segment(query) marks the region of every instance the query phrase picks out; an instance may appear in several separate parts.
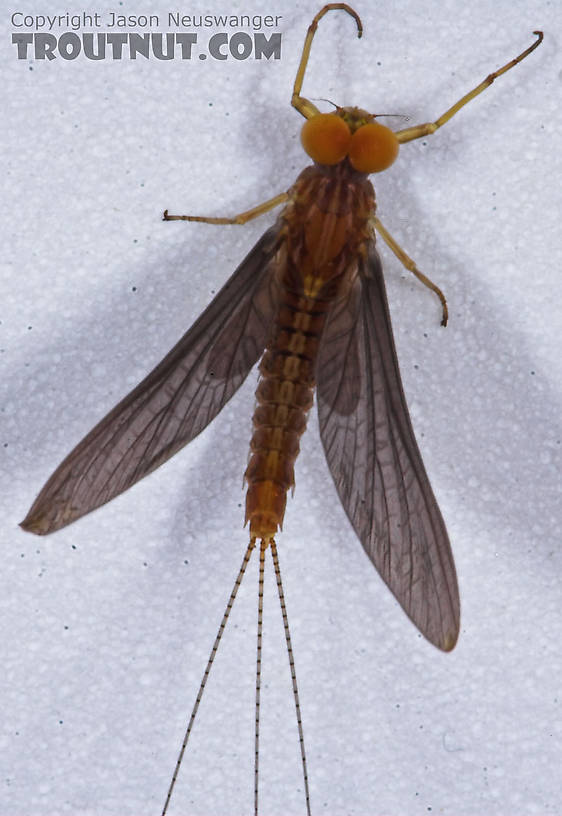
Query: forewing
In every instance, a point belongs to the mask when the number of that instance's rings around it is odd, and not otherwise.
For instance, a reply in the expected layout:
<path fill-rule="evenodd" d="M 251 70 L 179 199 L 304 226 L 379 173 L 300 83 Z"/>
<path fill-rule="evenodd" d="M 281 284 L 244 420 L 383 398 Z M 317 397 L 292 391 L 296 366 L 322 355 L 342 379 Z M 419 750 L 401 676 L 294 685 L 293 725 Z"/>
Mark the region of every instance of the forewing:
<path fill-rule="evenodd" d="M 264 349 L 276 302 L 275 257 L 282 243 L 278 226 L 273 226 L 260 240 L 200 317 L 155 369 L 98 424 L 65 459 L 46 483 L 21 525 L 26 530 L 39 534 L 45 534 L 61 528 L 113 498 L 159 466 L 203 430 L 242 383 Z"/>
<path fill-rule="evenodd" d="M 366 260 L 359 260 L 358 273 L 346 296 L 335 304 L 328 317 L 322 340 L 317 372 L 317 395 L 321 436 L 330 468 L 343 505 L 369 557 L 407 614 L 426 637 L 442 650 L 453 649 L 458 635 L 460 608 L 455 568 L 446 528 L 428 479 L 414 435 L 401 382 L 380 261 L 372 241 Z"/>

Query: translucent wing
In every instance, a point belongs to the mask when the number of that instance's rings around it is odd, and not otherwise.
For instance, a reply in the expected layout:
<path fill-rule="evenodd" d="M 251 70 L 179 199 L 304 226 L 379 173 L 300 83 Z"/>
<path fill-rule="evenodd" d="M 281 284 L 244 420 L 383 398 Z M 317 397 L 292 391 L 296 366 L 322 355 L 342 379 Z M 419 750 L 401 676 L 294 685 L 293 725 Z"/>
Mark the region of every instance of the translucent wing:
<path fill-rule="evenodd" d="M 359 262 L 358 273 L 346 297 L 336 303 L 329 314 L 323 336 L 317 371 L 317 396 L 321 436 L 330 468 L 343 505 L 369 557 L 407 614 L 426 637 L 441 649 L 452 650 L 458 636 L 460 608 L 455 568 L 447 532 L 428 479 L 414 435 L 401 382 L 393 338 L 380 260 L 372 241 L 367 259 Z"/>
<path fill-rule="evenodd" d="M 21 525 L 26 530 L 39 534 L 45 534 L 61 528 L 113 498 L 162 464 L 206 427 L 242 383 L 264 349 L 273 317 L 276 302 L 275 255 L 281 244 L 279 226 L 273 226 L 260 240 L 200 317 L 156 368 L 93 429 L 64 460 L 45 485 Z"/>

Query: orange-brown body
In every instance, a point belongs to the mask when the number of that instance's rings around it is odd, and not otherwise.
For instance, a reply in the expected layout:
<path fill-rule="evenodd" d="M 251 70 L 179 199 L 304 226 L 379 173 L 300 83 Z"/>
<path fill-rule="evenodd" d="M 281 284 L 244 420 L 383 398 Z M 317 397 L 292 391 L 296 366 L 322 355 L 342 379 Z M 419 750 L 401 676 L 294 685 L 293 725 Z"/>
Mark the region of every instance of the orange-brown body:
<path fill-rule="evenodd" d="M 299 452 L 299 440 L 306 427 L 307 415 L 313 401 L 317 353 L 327 314 L 334 301 L 344 294 L 356 274 L 358 257 L 365 251 L 366 242 L 373 234 L 368 220 L 375 212 L 374 190 L 366 175 L 355 171 L 347 160 L 333 167 L 317 165 L 306 168 L 300 175 L 290 193 L 290 201 L 282 215 L 284 241 L 279 252 L 277 281 L 280 291 L 279 306 L 268 344 L 259 365 L 260 379 L 256 393 L 257 403 L 253 418 L 254 430 L 250 446 L 250 458 L 245 475 L 248 486 L 246 501 L 246 522 L 250 522 L 250 538 L 268 540 L 282 527 L 288 489 L 294 486 L 294 463 Z"/>

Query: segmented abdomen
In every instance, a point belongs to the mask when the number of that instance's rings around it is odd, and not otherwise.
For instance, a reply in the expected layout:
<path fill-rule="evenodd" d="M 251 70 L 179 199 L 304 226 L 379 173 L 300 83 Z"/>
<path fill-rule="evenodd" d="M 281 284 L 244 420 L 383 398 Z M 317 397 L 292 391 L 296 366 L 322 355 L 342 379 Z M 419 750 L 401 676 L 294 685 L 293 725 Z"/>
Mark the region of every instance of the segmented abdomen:
<path fill-rule="evenodd" d="M 299 440 L 306 427 L 307 414 L 312 405 L 315 382 L 314 373 L 319 340 L 322 331 L 329 302 L 285 292 L 278 316 L 274 336 L 259 365 L 260 380 L 256 393 L 257 403 L 253 418 L 254 429 L 250 445 L 250 459 L 245 475 L 248 485 L 246 504 L 246 522 L 250 521 L 250 534 L 251 538 L 270 539 L 282 527 L 287 492 L 294 484 L 294 463 L 299 452 Z"/>

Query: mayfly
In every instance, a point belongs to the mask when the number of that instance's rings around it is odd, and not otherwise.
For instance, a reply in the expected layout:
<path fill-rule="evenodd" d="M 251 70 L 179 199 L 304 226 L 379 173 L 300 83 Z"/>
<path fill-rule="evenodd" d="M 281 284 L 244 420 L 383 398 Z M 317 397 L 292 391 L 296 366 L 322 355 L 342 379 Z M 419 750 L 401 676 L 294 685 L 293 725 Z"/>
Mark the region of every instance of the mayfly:
<path fill-rule="evenodd" d="M 288 490 L 294 485 L 294 466 L 315 390 L 325 455 L 344 508 L 368 556 L 408 616 L 430 642 L 444 651 L 452 650 L 458 637 L 460 609 L 457 581 L 448 535 L 418 451 L 401 383 L 375 234 L 379 234 L 402 263 L 441 300 L 442 325 L 447 325 L 447 303 L 442 291 L 417 268 L 375 215 L 375 196 L 368 175 L 387 169 L 397 157 L 399 145 L 432 134 L 500 76 L 529 55 L 541 43 L 543 35 L 518 56 L 490 75 L 434 121 L 394 132 L 376 121 L 377 116 L 355 107 L 338 107 L 326 115 L 300 93 L 317 25 L 328 11 L 340 9 L 354 18 L 360 38 L 363 24 L 355 11 L 344 3 L 332 3 L 321 8 L 308 29 L 293 89 L 292 104 L 306 120 L 301 133 L 303 147 L 314 163 L 302 172 L 290 190 L 232 218 L 164 214 L 164 220 L 198 221 L 213 224 L 243 224 L 281 204 L 286 205 L 276 224 L 266 232 L 198 320 L 156 368 L 79 443 L 48 480 L 21 526 L 39 535 L 55 531 L 112 499 L 162 464 L 205 428 L 240 386 L 258 359 L 260 376 L 247 469 L 246 521 L 249 525 L 249 541 L 197 694 L 164 806 L 165 815 L 211 666 L 233 603 L 253 550 L 260 544 L 256 686 L 254 812 L 258 814 L 259 725 L 264 567 L 267 549 L 272 555 L 288 651 L 300 746 L 306 808 L 311 813 L 302 723 L 294 660 L 275 537 L 282 527 Z"/>

